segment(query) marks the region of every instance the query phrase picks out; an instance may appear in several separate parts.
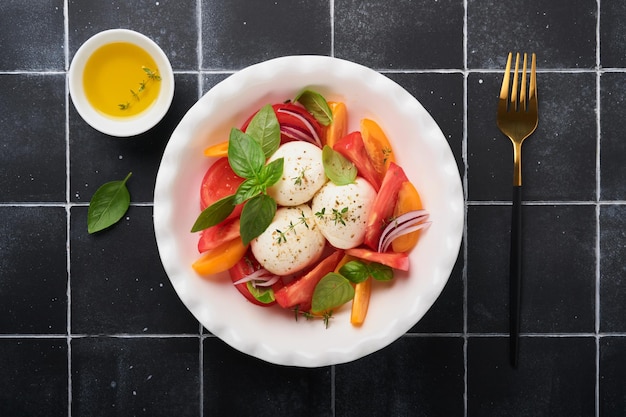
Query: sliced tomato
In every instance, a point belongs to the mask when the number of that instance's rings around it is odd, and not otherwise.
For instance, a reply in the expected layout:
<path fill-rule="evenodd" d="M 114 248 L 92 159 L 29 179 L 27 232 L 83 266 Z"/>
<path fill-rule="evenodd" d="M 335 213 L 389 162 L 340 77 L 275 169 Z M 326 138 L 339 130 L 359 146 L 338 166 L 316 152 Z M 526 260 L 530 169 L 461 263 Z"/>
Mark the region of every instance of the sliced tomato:
<path fill-rule="evenodd" d="M 366 248 L 353 248 L 346 251 L 347 254 L 366 261 L 375 262 L 391 267 L 391 268 L 405 271 L 409 271 L 409 261 L 408 254 L 403 252 L 400 253 L 388 252 L 383 253 L 370 250 Z"/>
<path fill-rule="evenodd" d="M 200 275 L 207 276 L 226 271 L 233 267 L 243 256 L 247 249 L 247 245 L 243 245 L 241 238 L 238 237 L 230 241 L 226 242 L 215 248 L 206 252 L 197 260 L 192 264 L 192 268 Z"/>
<path fill-rule="evenodd" d="M 411 182 L 407 181 L 402 184 L 402 185 L 399 191 L 396 207 L 395 206 L 393 217 L 396 218 L 403 214 L 416 210 L 423 209 L 421 199 L 418 192 Z M 399 236 L 393 240 L 391 244 L 394 252 L 408 252 L 416 245 L 420 234 L 420 230 L 414 232 Z"/>
<path fill-rule="evenodd" d="M 370 276 L 365 280 L 354 285 L 355 292 L 352 304 L 350 321 L 353 326 L 361 326 L 363 323 L 367 314 L 371 293 L 372 282 L 373 280 Z"/>
<path fill-rule="evenodd" d="M 351 133 L 350 133 L 335 143 L 333 149 L 341 154 L 353 163 L 356 167 L 360 176 L 369 182 L 374 188 L 378 192 L 381 186 L 382 178 L 381 174 L 377 171 L 368 155 L 360 132 L 356 131 Z"/>
<path fill-rule="evenodd" d="M 261 266 L 249 250 L 233 267 L 229 269 L 229 274 L 233 283 L 238 281 L 251 274 L 255 271 L 261 268 Z M 268 303 L 263 303 L 256 299 L 249 291 L 246 283 L 235 284 L 235 288 L 250 302 L 257 305 L 267 307 L 276 304 L 275 301 Z M 277 283 L 272 286 L 273 291 L 277 291 L 284 286 L 281 279 Z"/>
<path fill-rule="evenodd" d="M 333 120 L 329 126 L 325 128 L 325 144 L 332 148 L 336 142 L 345 136 L 347 132 L 347 125 L 348 119 L 347 108 L 343 102 L 327 102 L 332 112 Z"/>
<path fill-rule="evenodd" d="M 239 186 L 245 180 L 236 175 L 231 168 L 229 164 L 228 159 L 224 157 L 217 160 L 207 171 L 202 181 L 200 193 L 201 195 L 201 209 L 203 210 L 221 198 L 234 194 Z M 228 220 L 239 216 L 243 207 L 243 203 L 235 207 L 234 211 L 228 216 Z"/>
<path fill-rule="evenodd" d="M 377 171 L 384 175 L 391 162 L 395 162 L 395 157 L 393 149 L 387 137 L 381 127 L 374 121 L 370 119 L 362 119 L 360 125 L 361 132 L 366 149 Z"/>
<path fill-rule="evenodd" d="M 399 191 L 403 183 L 408 180 L 402 168 L 396 164 L 392 162 L 388 168 L 379 191 L 374 200 L 367 222 L 364 243 L 371 248 L 376 250 L 385 224 L 392 215 L 395 207 Z"/>
<path fill-rule="evenodd" d="M 240 236 L 240 218 L 235 218 L 233 219 L 228 219 L 216 225 L 203 230 L 202 231 L 198 243 L 198 251 L 201 253 L 214 249 L 224 243 L 234 239 Z"/>
<path fill-rule="evenodd" d="M 284 143 L 295 140 L 282 131 L 285 127 L 297 130 L 308 136 L 312 135 L 311 131 L 312 129 L 320 140 L 323 133 L 322 127 L 312 114 L 311 114 L 303 107 L 293 103 L 290 102 L 286 103 L 275 104 L 272 106 L 281 127 L 281 143 Z M 251 120 L 257 112 L 255 112 L 243 123 L 241 130 L 245 132 Z"/>
<path fill-rule="evenodd" d="M 310 271 L 300 278 L 286 285 L 281 289 L 275 293 L 275 297 L 278 304 L 282 307 L 288 309 L 298 306 L 300 311 L 309 311 L 311 307 L 311 302 L 314 290 L 318 282 L 327 274 L 334 271 L 337 265 L 343 256 L 344 250 L 337 250 L 321 261 Z"/>
<path fill-rule="evenodd" d="M 208 147 L 203 152 L 205 156 L 210 157 L 228 157 L 228 149 L 229 141 L 224 141 Z"/>

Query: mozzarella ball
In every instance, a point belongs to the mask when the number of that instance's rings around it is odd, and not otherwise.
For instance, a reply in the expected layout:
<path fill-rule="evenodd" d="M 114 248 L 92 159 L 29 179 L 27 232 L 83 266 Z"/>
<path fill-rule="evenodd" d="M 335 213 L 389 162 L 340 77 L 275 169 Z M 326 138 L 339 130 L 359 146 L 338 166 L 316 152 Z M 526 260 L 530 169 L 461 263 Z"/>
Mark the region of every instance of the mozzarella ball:
<path fill-rule="evenodd" d="M 294 207 L 284 207 L 278 209 L 272 222 L 264 232 L 251 242 L 251 249 L 255 257 L 264 268 L 273 274 L 286 275 L 299 271 L 317 261 L 323 252 L 325 245 L 325 239 L 315 221 L 311 209 L 306 204 Z"/>
<path fill-rule="evenodd" d="M 320 227 L 321 232 L 331 245 L 340 249 L 348 249 L 356 247 L 363 243 L 367 221 L 376 195 L 374 188 L 364 178 L 358 177 L 354 183 L 346 185 L 336 185 L 331 182 L 326 183 L 315 196 L 312 201 L 312 210 L 315 215 L 315 220 Z"/>
<path fill-rule="evenodd" d="M 299 141 L 285 143 L 269 158 L 269 162 L 273 161 L 279 158 L 284 158 L 283 174 L 280 180 L 275 184 L 268 188 L 267 192 L 280 206 L 296 206 L 308 202 L 322 186 L 326 183 L 327 179 L 325 175 L 322 160 L 322 150 L 311 143 Z"/>

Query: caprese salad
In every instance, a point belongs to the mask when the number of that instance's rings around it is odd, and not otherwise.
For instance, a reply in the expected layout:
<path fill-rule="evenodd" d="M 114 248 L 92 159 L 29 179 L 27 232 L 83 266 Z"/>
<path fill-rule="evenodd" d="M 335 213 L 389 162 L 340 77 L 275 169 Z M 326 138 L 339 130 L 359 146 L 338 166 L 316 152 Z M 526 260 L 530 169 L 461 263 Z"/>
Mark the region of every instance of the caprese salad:
<path fill-rule="evenodd" d="M 427 211 L 423 209 L 419 194 L 398 164 L 391 144 L 381 127 L 372 119 L 361 119 L 359 131 L 347 132 L 348 110 L 342 102 L 329 102 L 319 93 L 306 88 L 293 99 L 283 103 L 269 104 L 254 112 L 241 128 L 232 128 L 228 140 L 209 147 L 204 152 L 207 157 L 216 159 L 205 174 L 200 187 L 201 212 L 191 230 L 199 233 L 198 249 L 202 256 L 191 265 L 198 274 L 208 277 L 227 270 L 234 285 L 248 301 L 261 306 L 277 305 L 296 312 L 296 316 L 321 317 L 327 325 L 333 311 L 352 300 L 351 323 L 357 327 L 363 323 L 368 309 L 372 280 L 387 281 L 393 279 L 393 270 L 409 270 L 409 252 L 417 243 L 421 229 L 429 225 Z"/>

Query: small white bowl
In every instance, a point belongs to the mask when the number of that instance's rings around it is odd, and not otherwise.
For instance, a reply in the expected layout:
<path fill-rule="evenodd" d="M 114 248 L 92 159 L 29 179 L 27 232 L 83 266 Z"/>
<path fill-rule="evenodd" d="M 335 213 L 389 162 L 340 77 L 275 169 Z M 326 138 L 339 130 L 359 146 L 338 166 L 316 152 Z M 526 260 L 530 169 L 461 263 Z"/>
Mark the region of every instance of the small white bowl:
<path fill-rule="evenodd" d="M 164 117 L 172 102 L 174 91 L 174 79 L 171 65 L 166 55 L 156 43 L 144 35 L 134 31 L 125 29 L 111 29 L 99 33 L 91 37 L 79 48 L 74 57 L 69 70 L 69 90 L 75 107 L 82 118 L 96 130 L 109 135 L 119 137 L 127 137 L 140 134 L 152 128 Z M 138 115 L 126 118 L 107 117 L 95 109 L 87 99 L 83 86 L 83 73 L 88 59 L 99 47 L 115 42 L 126 42 L 131 43 L 145 50 L 155 61 L 161 77 L 161 83 L 159 95 L 154 104 Z"/>

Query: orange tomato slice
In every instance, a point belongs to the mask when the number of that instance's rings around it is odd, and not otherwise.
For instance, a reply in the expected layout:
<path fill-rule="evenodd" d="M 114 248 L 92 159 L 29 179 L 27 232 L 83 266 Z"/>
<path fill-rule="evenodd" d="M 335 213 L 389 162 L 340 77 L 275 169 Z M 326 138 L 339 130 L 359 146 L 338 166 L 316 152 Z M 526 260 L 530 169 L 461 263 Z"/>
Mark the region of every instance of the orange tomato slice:
<path fill-rule="evenodd" d="M 325 135 L 326 145 L 332 148 L 336 142 L 345 136 L 347 132 L 347 109 L 344 103 L 340 102 L 328 102 L 333 117 L 333 121 L 326 129 Z"/>
<path fill-rule="evenodd" d="M 387 137 L 381 127 L 374 121 L 370 119 L 362 119 L 360 125 L 360 130 L 368 154 L 374 166 L 378 172 L 384 175 L 391 162 L 395 162 L 395 156 L 391 145 Z"/>
<path fill-rule="evenodd" d="M 402 185 L 398 194 L 397 202 L 394 211 L 394 218 L 410 211 L 422 209 L 423 208 L 420 196 L 413 184 L 409 181 L 405 181 Z M 391 245 L 394 252 L 406 252 L 412 249 L 417 243 L 419 236 L 420 230 L 400 236 L 393 240 Z"/>
<path fill-rule="evenodd" d="M 207 147 L 204 151 L 204 155 L 208 157 L 224 157 L 228 156 L 228 141 L 226 141 Z"/>
<path fill-rule="evenodd" d="M 192 268 L 199 274 L 204 276 L 211 275 L 226 271 L 234 266 L 244 255 L 248 246 L 242 243 L 241 237 L 238 237 L 230 241 L 226 242 L 211 250 L 205 253 L 197 260 L 192 264 Z"/>
<path fill-rule="evenodd" d="M 371 294 L 372 278 L 368 277 L 365 281 L 355 284 L 355 292 L 352 304 L 351 316 L 350 321 L 353 326 L 361 326 L 363 323 L 367 314 Z"/>

